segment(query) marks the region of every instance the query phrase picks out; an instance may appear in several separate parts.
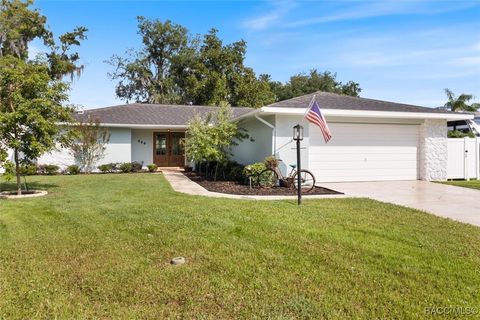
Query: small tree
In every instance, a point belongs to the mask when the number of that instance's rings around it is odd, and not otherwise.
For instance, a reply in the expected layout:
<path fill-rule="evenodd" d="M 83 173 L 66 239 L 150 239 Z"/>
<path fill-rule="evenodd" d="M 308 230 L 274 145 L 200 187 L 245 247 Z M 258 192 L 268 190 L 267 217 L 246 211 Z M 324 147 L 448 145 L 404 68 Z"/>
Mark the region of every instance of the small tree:
<path fill-rule="evenodd" d="M 53 149 L 59 142 L 63 147 L 68 140 L 69 136 L 58 123 L 68 123 L 71 119 L 72 108 L 63 106 L 68 99 L 67 93 L 69 85 L 61 80 L 65 76 L 79 74 L 84 66 L 78 65 L 79 59 L 78 53 L 70 51 L 74 47 L 80 45 L 80 41 L 85 39 L 86 27 L 77 27 L 71 32 L 67 32 L 56 39 L 46 24 L 47 18 L 36 9 L 31 8 L 33 1 L 9 0 L 0 0 L 0 161 L 4 161 L 6 149 L 13 149 L 17 185 L 17 193 L 21 195 L 20 173 L 20 162 L 28 162 Z M 32 61 L 28 59 L 28 44 L 35 39 L 42 40 L 50 51 Z"/>
<path fill-rule="evenodd" d="M 12 56 L 0 57 L 0 148 L 3 155 L 6 149 L 13 149 L 17 187 L 17 194 L 22 194 L 20 179 L 20 166 L 22 162 L 29 162 L 55 147 L 56 142 L 66 143 L 66 136 L 62 135 L 61 127 L 57 123 L 70 122 L 72 109 L 62 105 L 67 99 L 66 92 L 69 86 L 65 83 L 51 80 L 48 69 L 45 65 L 28 63 Z"/>
<path fill-rule="evenodd" d="M 236 140 L 242 140 L 248 136 L 244 130 L 237 127 L 237 124 L 231 121 L 232 115 L 231 107 L 226 103 L 221 103 L 217 112 L 204 118 L 197 115 L 189 124 L 185 146 L 187 158 L 198 163 L 206 161 L 216 162 L 214 178 L 215 180 L 219 166 L 228 162 L 231 156 L 231 146 L 236 144 Z"/>
<path fill-rule="evenodd" d="M 69 147 L 70 151 L 79 165 L 81 171 L 87 173 L 91 173 L 95 167 L 98 161 L 104 158 L 105 155 L 106 145 L 109 141 L 110 135 L 107 128 L 101 127 L 99 121 L 89 118 L 84 122 L 79 122 L 72 130 L 75 136 L 74 141 L 70 143 Z"/>

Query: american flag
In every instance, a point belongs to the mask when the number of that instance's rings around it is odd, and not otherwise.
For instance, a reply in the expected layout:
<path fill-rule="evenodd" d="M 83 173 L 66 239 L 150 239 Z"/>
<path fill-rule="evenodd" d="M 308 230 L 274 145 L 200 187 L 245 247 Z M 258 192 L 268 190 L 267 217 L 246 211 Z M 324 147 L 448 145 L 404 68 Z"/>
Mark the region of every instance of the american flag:
<path fill-rule="evenodd" d="M 320 110 L 318 103 L 315 100 L 305 115 L 305 118 L 312 123 L 317 125 L 320 129 L 324 138 L 326 144 L 330 140 L 332 136 L 325 119 Z"/>

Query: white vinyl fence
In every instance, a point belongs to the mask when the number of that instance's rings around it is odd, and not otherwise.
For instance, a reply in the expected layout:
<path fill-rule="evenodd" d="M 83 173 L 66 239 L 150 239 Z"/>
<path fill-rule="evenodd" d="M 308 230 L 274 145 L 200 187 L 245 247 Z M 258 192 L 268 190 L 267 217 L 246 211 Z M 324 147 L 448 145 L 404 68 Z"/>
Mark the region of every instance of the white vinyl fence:
<path fill-rule="evenodd" d="M 448 138 L 448 158 L 447 179 L 463 179 L 467 180 L 474 179 L 480 179 L 480 138 Z"/>

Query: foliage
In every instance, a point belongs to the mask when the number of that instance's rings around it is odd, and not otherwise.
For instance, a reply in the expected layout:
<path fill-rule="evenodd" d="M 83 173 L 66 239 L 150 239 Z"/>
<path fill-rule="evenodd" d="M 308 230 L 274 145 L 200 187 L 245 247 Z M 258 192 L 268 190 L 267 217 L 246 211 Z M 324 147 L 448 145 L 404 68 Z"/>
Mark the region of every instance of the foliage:
<path fill-rule="evenodd" d="M 127 163 L 123 163 L 119 165 L 119 169 L 124 173 L 128 173 L 132 172 L 133 168 L 133 164 L 129 162 L 125 162 Z"/>
<path fill-rule="evenodd" d="M 248 134 L 242 129 L 237 127 L 237 124 L 231 121 L 232 112 L 230 106 L 225 103 L 221 103 L 216 113 L 203 118 L 196 116 L 190 121 L 186 136 L 185 145 L 186 155 L 188 159 L 198 163 L 207 162 L 213 162 L 217 163 L 217 168 L 229 161 L 231 154 L 230 148 L 240 140 L 247 138 Z"/>
<path fill-rule="evenodd" d="M 147 167 L 150 173 L 151 172 L 155 172 L 157 170 L 158 166 L 155 164 L 149 164 Z"/>
<path fill-rule="evenodd" d="M 134 172 L 141 172 L 143 167 L 143 163 L 135 161 L 130 164 L 132 164 L 132 168 L 131 171 Z"/>
<path fill-rule="evenodd" d="M 451 130 L 453 131 L 448 131 L 448 138 L 465 138 L 463 137 L 475 138 L 475 134 L 472 132 L 465 133 L 461 131 L 457 130 Z"/>
<path fill-rule="evenodd" d="M 16 168 L 17 188 L 17 193 L 21 195 L 20 172 L 20 162 L 28 162 L 36 158 L 45 152 L 51 151 L 59 143 L 63 146 L 69 139 L 70 135 L 62 131 L 58 123 L 70 123 L 72 109 L 62 106 L 67 100 L 68 84 L 61 81 L 63 76 L 77 74 L 84 67 L 77 65 L 79 58 L 78 52 L 71 52 L 72 46 L 78 46 L 85 38 L 86 28 L 78 27 L 73 31 L 62 35 L 56 40 L 46 24 L 46 18 L 37 9 L 31 9 L 33 2 L 29 0 L 23 2 L 19 0 L 1 0 L 0 5 L 0 160 L 5 160 L 5 149 L 12 149 L 14 153 L 14 160 Z M 32 61 L 28 60 L 28 44 L 35 39 L 42 40 L 51 51 L 39 57 Z"/>
<path fill-rule="evenodd" d="M 278 167 L 280 161 L 273 156 L 269 156 L 265 158 L 264 161 L 266 167 L 269 168 L 273 169 Z"/>
<path fill-rule="evenodd" d="M 480 180 L 471 180 L 467 181 L 463 180 L 456 180 L 452 181 L 439 182 L 437 183 L 441 183 L 456 186 L 468 188 L 480 190 Z"/>
<path fill-rule="evenodd" d="M 458 96 L 455 95 L 449 88 L 444 89 L 448 99 L 444 106 L 447 110 L 457 112 L 465 111 L 470 112 L 474 112 L 480 109 L 480 103 L 475 103 L 469 104 L 469 101 L 475 97 L 470 94 L 463 94 L 463 93 Z"/>
<path fill-rule="evenodd" d="M 88 173 L 92 172 L 97 162 L 104 158 L 105 154 L 106 146 L 110 138 L 110 134 L 107 128 L 101 127 L 99 121 L 88 117 L 87 121 L 81 121 L 75 124 L 71 131 L 75 134 L 75 138 L 69 145 L 70 151 L 79 164 L 81 171 Z"/>
<path fill-rule="evenodd" d="M 58 165 L 50 164 L 45 164 L 41 165 L 38 165 L 38 173 L 46 175 L 55 175 L 59 173 L 59 169 L 60 169 Z"/>
<path fill-rule="evenodd" d="M 77 165 L 69 165 L 66 169 L 66 173 L 72 175 L 76 175 L 80 173 L 80 167 Z"/>
<path fill-rule="evenodd" d="M 3 164 L 4 172 L 2 176 L 8 182 L 9 182 L 16 176 L 15 165 L 13 162 L 9 161 L 5 161 Z"/>
<path fill-rule="evenodd" d="M 117 97 L 127 101 L 206 105 L 217 105 L 224 101 L 234 106 L 260 107 L 274 101 L 268 82 L 263 81 L 261 77 L 257 78 L 254 71 L 244 65 L 246 50 L 246 42 L 242 40 L 226 45 L 219 38 L 216 29 L 212 29 L 202 37 L 191 35 L 186 28 L 170 21 L 149 20 L 139 16 L 138 21 L 139 34 L 142 38 L 142 49 L 128 52 L 126 58 L 114 54 L 108 63 L 114 67 L 114 71 L 109 74 L 113 80 L 119 80 L 116 89 Z"/>
<path fill-rule="evenodd" d="M 110 173 L 115 172 L 116 169 L 117 171 L 117 164 L 113 163 L 109 163 L 107 164 L 103 164 L 97 167 L 102 173 Z"/>
<path fill-rule="evenodd" d="M 245 182 L 246 178 L 243 173 L 244 167 L 244 166 L 234 161 L 228 161 L 221 166 L 219 170 L 219 176 L 223 178 L 223 180 L 230 181 Z"/>
<path fill-rule="evenodd" d="M 243 172 L 246 177 L 257 176 L 263 171 L 267 168 L 265 162 L 260 162 L 252 164 L 245 166 L 245 167 Z"/>
<path fill-rule="evenodd" d="M 22 164 L 20 167 L 20 174 L 23 175 L 29 175 L 29 176 L 38 174 L 37 173 L 38 169 L 36 164 L 30 163 L 31 164 L 25 163 L 27 164 Z"/>
<path fill-rule="evenodd" d="M 68 135 L 64 135 L 57 123 L 70 122 L 72 109 L 62 105 L 67 99 L 68 84 L 57 81 L 51 81 L 46 65 L 34 63 L 28 63 L 12 56 L 0 57 L 0 148 L 14 150 L 14 160 L 18 169 L 22 161 L 32 161 L 45 152 L 49 151 L 55 147 L 57 142 L 64 145 L 68 140 Z M 17 169 L 17 175 L 18 193 L 21 194 L 20 173 Z M 19 158 L 21 153 L 23 159 Z"/>
<path fill-rule="evenodd" d="M 56 41 L 52 32 L 48 29 L 47 22 L 47 18 L 40 13 L 37 9 L 31 9 L 33 2 L 32 0 L 23 1 L 17 0 L 1 0 L 0 5 L 0 56 L 13 56 L 23 61 L 27 61 L 28 57 L 28 46 L 30 42 L 36 39 L 41 39 L 50 50 L 45 56 L 46 64 L 48 67 L 48 71 L 52 79 L 61 80 L 64 75 L 78 75 L 83 69 L 83 65 L 77 65 L 80 58 L 78 52 L 71 52 L 72 46 L 79 46 L 81 41 L 86 39 L 86 33 L 88 30 L 84 27 L 77 27 L 71 32 L 66 32 L 58 37 L 58 42 Z"/>
<path fill-rule="evenodd" d="M 328 71 L 322 72 L 314 69 L 308 74 L 300 73 L 290 77 L 289 81 L 284 84 L 277 81 L 271 81 L 268 76 L 266 80 L 269 82 L 271 89 L 275 95 L 277 101 L 289 99 L 318 91 L 328 92 L 353 96 L 359 96 L 361 89 L 358 83 L 349 80 L 347 83 L 343 83 L 337 80 L 337 74 Z"/>

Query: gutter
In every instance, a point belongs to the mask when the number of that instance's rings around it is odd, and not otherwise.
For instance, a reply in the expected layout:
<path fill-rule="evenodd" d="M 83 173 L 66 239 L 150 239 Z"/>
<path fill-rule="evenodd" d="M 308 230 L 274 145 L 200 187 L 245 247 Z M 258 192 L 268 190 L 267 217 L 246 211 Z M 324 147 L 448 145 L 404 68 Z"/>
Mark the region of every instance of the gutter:
<path fill-rule="evenodd" d="M 474 118 L 474 114 L 460 113 L 438 113 L 416 112 L 383 111 L 361 110 L 333 109 L 322 109 L 322 113 L 326 116 L 343 116 L 363 118 L 367 117 L 372 118 L 392 118 L 415 119 L 434 119 L 457 120 L 470 120 Z M 263 107 L 261 112 L 269 114 L 305 115 L 306 108 L 270 107 Z"/>

